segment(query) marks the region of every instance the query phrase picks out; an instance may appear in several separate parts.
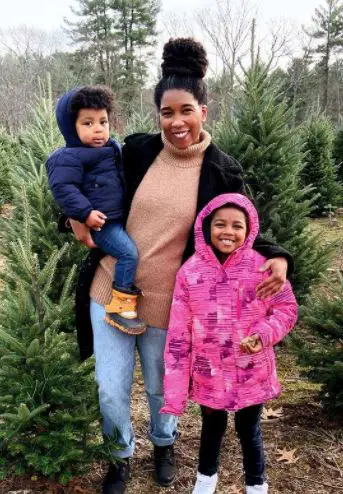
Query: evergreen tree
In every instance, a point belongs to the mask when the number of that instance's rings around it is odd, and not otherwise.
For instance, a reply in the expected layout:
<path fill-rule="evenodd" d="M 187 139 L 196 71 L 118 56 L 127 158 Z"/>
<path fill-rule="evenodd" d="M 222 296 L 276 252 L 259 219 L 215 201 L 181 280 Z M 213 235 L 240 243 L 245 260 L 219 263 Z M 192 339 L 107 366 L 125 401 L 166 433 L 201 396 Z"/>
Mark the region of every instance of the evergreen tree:
<path fill-rule="evenodd" d="M 147 75 L 147 63 L 149 56 L 148 49 L 156 44 L 156 21 L 160 8 L 159 0 L 103 0 L 99 1 L 89 0 L 78 0 L 78 8 L 72 8 L 73 13 L 80 19 L 76 22 L 64 20 L 69 28 L 69 33 L 73 41 L 81 45 L 83 52 L 87 54 L 97 67 L 99 76 L 99 81 L 112 87 L 118 94 L 129 112 L 132 108 L 132 100 L 138 95 Z"/>
<path fill-rule="evenodd" d="M 309 329 L 311 337 L 295 339 L 298 351 L 298 362 L 305 367 L 303 373 L 314 382 L 322 384 L 320 395 L 323 404 L 330 410 L 342 414 L 343 410 L 343 353 L 342 349 L 343 341 L 343 276 L 338 272 L 338 284 L 328 280 L 326 293 L 311 293 L 303 310 L 303 319 L 305 326 Z"/>
<path fill-rule="evenodd" d="M 320 65 L 322 69 L 324 83 L 323 84 L 323 110 L 325 111 L 328 106 L 329 76 L 330 64 L 332 56 L 336 51 L 342 49 L 343 45 L 343 5 L 341 0 L 326 0 L 326 6 L 321 6 L 315 10 L 315 13 L 312 19 L 314 25 L 312 30 L 306 33 L 319 42 L 314 51 L 321 56 Z"/>
<path fill-rule="evenodd" d="M 326 211 L 326 209 L 330 204 L 333 208 L 339 206 L 342 200 L 342 187 L 337 180 L 337 173 L 332 156 L 334 135 L 332 126 L 328 119 L 323 116 L 318 116 L 314 115 L 308 123 L 303 126 L 303 137 L 305 145 L 304 150 L 306 154 L 306 164 L 302 171 L 301 177 L 304 185 L 311 185 L 315 186 L 316 190 L 320 195 L 316 198 L 315 203 L 316 209 L 311 213 L 315 216 L 322 216 Z"/>
<path fill-rule="evenodd" d="M 70 270 L 57 299 L 53 286 L 58 272 L 57 267 L 68 247 L 53 251 L 44 266 L 40 265 L 38 257 L 32 250 L 31 230 L 32 220 L 30 213 L 32 208 L 23 189 L 24 221 L 22 225 L 22 236 L 11 241 L 11 263 L 6 262 L 6 285 L 1 297 L 0 332 L 0 418 L 0 478 L 10 474 L 37 473 L 49 476 L 58 476 L 62 483 L 69 481 L 73 476 L 82 473 L 91 462 L 110 455 L 110 451 L 117 449 L 114 441 L 109 439 L 107 444 L 103 445 L 99 433 L 99 416 L 92 360 L 80 364 L 73 332 L 73 301 L 70 295 L 72 283 L 75 273 L 75 265 Z M 18 278 L 18 264 L 21 274 Z"/>
<path fill-rule="evenodd" d="M 157 33 L 156 28 L 156 22 L 157 16 L 160 10 L 160 0 L 114 0 L 112 4 L 112 8 L 114 12 L 114 31 L 118 46 L 121 51 L 121 72 L 122 96 L 125 102 L 129 102 L 140 93 L 136 92 L 142 87 L 147 74 L 147 63 L 148 53 L 146 49 L 155 45 Z"/>
<path fill-rule="evenodd" d="M 288 109 L 278 86 L 274 86 L 271 82 L 266 69 L 258 60 L 246 74 L 235 108 L 235 118 L 231 121 L 225 114 L 215 127 L 214 138 L 221 149 L 237 158 L 244 168 L 246 180 L 250 186 L 260 215 L 262 233 L 268 238 L 276 241 L 288 249 L 294 257 L 296 270 L 292 281 L 299 299 L 307 293 L 311 284 L 316 280 L 329 263 L 328 249 L 325 250 L 318 245 L 318 239 L 310 234 L 308 217 L 314 200 L 309 198 L 311 187 L 300 187 L 300 174 L 302 169 L 303 149 L 298 130 L 288 125 L 292 120 L 292 110 Z"/>
<path fill-rule="evenodd" d="M 20 149 L 18 141 L 15 137 L 11 135 L 3 129 L 0 128 L 0 209 L 5 203 L 10 201 L 12 197 L 10 179 L 10 174 L 11 170 L 17 162 L 20 154 Z"/>
<path fill-rule="evenodd" d="M 57 211 L 47 186 L 45 163 L 48 155 L 60 142 L 52 109 L 51 91 L 39 103 L 33 115 L 30 127 L 24 132 L 21 140 L 22 154 L 21 160 L 11 170 L 14 209 L 11 217 L 0 219 L 1 243 L 1 254 L 5 262 L 1 276 L 4 288 L 0 295 L 0 476 L 12 473 L 38 473 L 50 476 L 58 475 L 61 482 L 66 482 L 74 475 L 82 472 L 89 463 L 99 458 L 109 456 L 116 448 L 115 440 L 109 439 L 103 444 L 101 440 L 93 364 L 92 359 L 82 365 L 79 361 L 74 330 L 73 298 L 72 293 L 75 274 L 82 255 L 82 248 L 77 242 L 65 243 L 67 237 L 57 233 L 56 223 Z"/>
<path fill-rule="evenodd" d="M 307 115 L 315 109 L 317 110 L 318 102 L 318 86 L 320 86 L 320 81 L 318 76 L 316 70 L 310 70 L 310 64 L 311 60 L 307 54 L 304 54 L 303 58 L 294 58 L 292 59 L 285 75 L 282 87 L 289 104 L 293 110 L 293 118 L 292 125 L 296 125 L 299 124 L 306 119 Z"/>
<path fill-rule="evenodd" d="M 134 110 L 130 116 L 125 126 L 124 131 L 122 135 L 122 140 L 126 136 L 135 133 L 152 133 L 157 132 L 156 122 L 149 111 L 142 106 L 138 110 Z"/>
<path fill-rule="evenodd" d="M 97 74 L 96 78 L 96 82 L 105 84 L 113 87 L 118 76 L 119 55 L 117 51 L 117 45 L 114 34 L 111 7 L 112 0 L 78 0 L 78 7 L 71 7 L 72 12 L 79 20 L 74 22 L 64 19 L 67 26 L 67 31 L 74 43 L 81 46 L 82 55 L 88 59 L 89 66 L 93 66 Z"/>
<path fill-rule="evenodd" d="M 340 127 L 337 132 L 334 139 L 333 146 L 333 151 L 332 155 L 336 165 L 338 178 L 342 184 L 343 182 L 343 127 Z"/>
<path fill-rule="evenodd" d="M 3 239 L 0 246 L 0 252 L 17 270 L 18 279 L 22 276 L 21 265 L 17 265 L 12 256 L 12 239 L 21 238 L 24 219 L 23 198 L 24 187 L 30 204 L 31 232 L 32 249 L 38 256 L 41 264 L 45 264 L 56 247 L 62 248 L 67 239 L 72 243 L 64 256 L 64 263 L 58 269 L 54 282 L 54 289 L 58 294 L 68 274 L 70 269 L 73 264 L 79 265 L 85 250 L 80 243 L 74 241 L 72 235 L 68 236 L 60 234 L 57 229 L 57 221 L 59 212 L 48 188 L 47 174 L 45 168 L 45 163 L 50 153 L 63 144 L 63 139 L 58 129 L 55 118 L 51 90 L 51 86 L 48 80 L 47 89 L 42 88 L 40 97 L 37 101 L 37 106 L 32 112 L 30 123 L 20 135 L 21 149 L 21 157 L 12 167 L 10 171 L 10 180 L 12 188 L 12 201 L 14 208 L 10 221 L 5 221 L 1 227 L 1 235 Z"/>

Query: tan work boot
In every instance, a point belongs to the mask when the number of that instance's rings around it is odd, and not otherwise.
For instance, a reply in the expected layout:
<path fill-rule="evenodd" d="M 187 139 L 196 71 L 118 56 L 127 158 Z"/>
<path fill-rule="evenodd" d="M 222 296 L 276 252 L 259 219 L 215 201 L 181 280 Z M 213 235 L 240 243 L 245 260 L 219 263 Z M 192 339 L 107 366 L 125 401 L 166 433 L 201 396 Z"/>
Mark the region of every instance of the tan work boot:
<path fill-rule="evenodd" d="M 117 287 L 112 289 L 112 299 L 110 303 L 105 306 L 106 313 L 105 320 L 107 323 L 125 333 L 135 335 L 143 334 L 146 330 L 147 326 L 144 322 L 137 318 L 137 313 L 136 309 L 138 296 L 141 292 L 137 289 L 131 289 L 119 290 Z"/>

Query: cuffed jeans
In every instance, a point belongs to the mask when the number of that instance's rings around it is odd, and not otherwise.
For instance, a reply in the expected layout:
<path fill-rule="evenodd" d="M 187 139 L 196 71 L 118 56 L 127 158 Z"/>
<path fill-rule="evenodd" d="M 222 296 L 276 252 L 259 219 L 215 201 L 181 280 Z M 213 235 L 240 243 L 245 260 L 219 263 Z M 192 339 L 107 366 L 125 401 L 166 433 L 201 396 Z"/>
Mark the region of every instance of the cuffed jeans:
<path fill-rule="evenodd" d="M 245 475 L 245 482 L 247 486 L 261 485 L 265 482 L 264 468 L 264 457 L 262 433 L 260 425 L 260 418 L 263 405 L 256 405 L 241 409 L 235 413 L 235 428 L 240 441 L 243 455 L 243 464 Z M 198 469 L 201 474 L 211 476 L 217 472 L 219 464 L 219 457 L 222 440 L 226 430 L 227 424 L 227 412 L 223 410 L 216 410 L 202 406 L 202 427 L 199 458 L 199 465 Z"/>
<path fill-rule="evenodd" d="M 125 334 L 107 324 L 104 320 L 105 308 L 92 300 L 90 309 L 94 338 L 94 350 L 96 362 L 96 380 L 98 385 L 100 409 L 103 419 L 103 432 L 107 435 L 112 435 L 115 428 L 118 432 L 118 443 L 124 448 L 114 454 L 119 457 L 124 458 L 132 456 L 135 448 L 135 437 L 131 421 L 130 407 L 136 348 L 139 354 L 141 363 L 145 389 L 147 395 L 150 412 L 150 425 L 149 438 L 155 446 L 166 446 L 174 443 L 176 436 L 177 418 L 171 415 L 160 414 L 159 411 L 163 404 L 164 351 L 166 336 L 165 330 L 149 326 L 145 334 L 134 336 Z"/>
<path fill-rule="evenodd" d="M 135 278 L 138 261 L 138 252 L 135 244 L 124 229 L 121 223 L 112 221 L 104 225 L 100 231 L 91 230 L 91 234 L 93 239 L 97 246 L 106 253 L 117 259 L 117 262 L 115 266 L 115 272 L 113 276 L 113 287 L 119 289 L 131 289 Z"/>

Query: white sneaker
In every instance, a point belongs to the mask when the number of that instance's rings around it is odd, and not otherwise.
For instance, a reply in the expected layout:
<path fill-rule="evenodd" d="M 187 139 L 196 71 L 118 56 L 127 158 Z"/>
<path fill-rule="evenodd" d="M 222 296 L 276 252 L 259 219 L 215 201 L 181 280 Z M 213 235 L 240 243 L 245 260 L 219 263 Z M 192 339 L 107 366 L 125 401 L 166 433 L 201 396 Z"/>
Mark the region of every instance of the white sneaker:
<path fill-rule="evenodd" d="M 262 485 L 246 486 L 246 494 L 268 494 L 268 486 L 267 482 L 264 482 Z"/>
<path fill-rule="evenodd" d="M 211 476 L 207 476 L 197 472 L 197 478 L 196 483 L 192 492 L 192 494 L 214 494 L 216 489 L 216 485 L 218 480 L 218 474 L 216 473 Z"/>

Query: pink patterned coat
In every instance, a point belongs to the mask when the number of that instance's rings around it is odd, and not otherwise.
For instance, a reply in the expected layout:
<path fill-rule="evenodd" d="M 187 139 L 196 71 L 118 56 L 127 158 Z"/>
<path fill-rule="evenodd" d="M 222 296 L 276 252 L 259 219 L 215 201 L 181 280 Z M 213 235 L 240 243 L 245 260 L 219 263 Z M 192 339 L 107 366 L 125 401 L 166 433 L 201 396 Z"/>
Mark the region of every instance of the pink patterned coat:
<path fill-rule="evenodd" d="M 258 271 L 266 259 L 251 248 L 259 230 L 258 215 L 252 203 L 245 197 L 239 194 L 224 194 L 215 198 L 199 213 L 195 225 L 195 254 L 182 266 L 177 275 L 165 352 L 164 405 L 160 412 L 178 415 L 183 414 L 188 398 L 198 403 L 212 408 L 234 411 L 271 399 L 279 395 L 281 390 L 277 377 L 273 346 L 281 340 L 294 327 L 297 317 L 297 304 L 289 281 L 282 292 L 264 301 L 256 298 L 255 291 L 258 284 L 270 274 Z M 232 253 L 223 264 L 219 262 L 212 249 L 204 240 L 203 221 L 214 210 L 229 202 L 243 207 L 249 217 L 249 233 L 243 246 Z M 244 353 L 240 347 L 241 339 L 255 333 L 260 335 L 263 345 L 261 352 L 254 354 Z"/>

